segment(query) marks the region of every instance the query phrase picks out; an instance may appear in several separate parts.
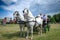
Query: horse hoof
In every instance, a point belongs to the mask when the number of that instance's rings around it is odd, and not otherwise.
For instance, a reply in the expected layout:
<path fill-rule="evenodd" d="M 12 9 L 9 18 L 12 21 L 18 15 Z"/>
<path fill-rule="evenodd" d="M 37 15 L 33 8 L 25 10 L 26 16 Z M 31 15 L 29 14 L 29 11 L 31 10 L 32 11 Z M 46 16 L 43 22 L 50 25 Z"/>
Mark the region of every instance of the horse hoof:
<path fill-rule="evenodd" d="M 33 38 L 29 38 L 32 40 L 33 40 Z"/>
<path fill-rule="evenodd" d="M 26 40 L 28 40 L 28 37 L 26 37 Z"/>

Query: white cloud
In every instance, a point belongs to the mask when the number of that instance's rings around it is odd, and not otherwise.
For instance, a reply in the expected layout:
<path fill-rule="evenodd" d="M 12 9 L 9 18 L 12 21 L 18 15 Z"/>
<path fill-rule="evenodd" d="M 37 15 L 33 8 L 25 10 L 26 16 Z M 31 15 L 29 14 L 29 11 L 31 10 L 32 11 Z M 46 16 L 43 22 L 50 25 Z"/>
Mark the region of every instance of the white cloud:
<path fill-rule="evenodd" d="M 1 7 L 6 10 L 11 11 L 8 13 L 9 14 L 5 16 L 8 17 L 12 17 L 13 19 L 13 14 L 15 11 L 19 11 L 20 15 L 24 14 L 22 12 L 24 8 L 28 8 L 29 10 L 30 4 L 32 1 L 33 0 L 22 0 L 24 1 L 21 0 L 20 2 L 20 0 L 16 2 L 16 4 L 8 6 L 0 6 Z M 11 12 L 12 10 L 12 14 Z"/>
<path fill-rule="evenodd" d="M 57 2 L 57 0 L 1 0 L 4 2 L 9 5 L 10 3 L 15 2 L 16 2 L 16 4 L 8 6 L 0 6 L 7 10 L 14 11 L 16 10 L 21 11 L 25 8 L 28 8 L 32 5 L 36 3 L 41 4 L 39 5 L 49 4 Z M 59 1 L 60 0 L 58 0 L 58 1 Z"/>
<path fill-rule="evenodd" d="M 24 8 L 28 8 L 29 9 L 31 5 L 33 5 L 37 3 L 41 5 L 44 5 L 44 6 L 42 6 L 42 9 L 46 9 L 47 10 L 49 8 L 47 7 L 49 4 L 52 4 L 60 1 L 60 0 L 1 0 L 6 3 L 6 4 L 10 6 L 0 6 L 5 9 L 10 11 L 13 11 L 13 12 L 17 10 L 17 11 L 19 11 L 20 13 L 22 13 L 22 11 Z M 12 2 L 15 2 L 15 4 L 14 5 L 10 5 Z M 36 9 L 32 9 L 34 12 Z M 41 9 L 40 10 L 41 10 Z"/>
<path fill-rule="evenodd" d="M 17 2 L 17 0 L 2 0 L 5 4 L 9 5 L 13 2 Z"/>
<path fill-rule="evenodd" d="M 29 10 L 30 4 L 32 1 L 33 0 L 19 0 L 19 1 L 15 0 L 16 1 L 17 1 L 16 4 L 8 6 L 0 6 L 3 8 L 10 11 L 16 11 L 16 10 L 21 12 L 22 14 L 22 10 L 25 8 L 28 8 Z M 11 1 L 12 0 L 8 1 L 9 2 L 11 3 Z M 7 2 L 7 0 L 5 1 Z M 14 1 L 14 0 L 13 0 L 13 1 Z"/>
<path fill-rule="evenodd" d="M 35 0 L 31 3 L 37 3 L 41 5 L 46 4 L 50 4 L 58 2 L 60 2 L 60 0 Z"/>

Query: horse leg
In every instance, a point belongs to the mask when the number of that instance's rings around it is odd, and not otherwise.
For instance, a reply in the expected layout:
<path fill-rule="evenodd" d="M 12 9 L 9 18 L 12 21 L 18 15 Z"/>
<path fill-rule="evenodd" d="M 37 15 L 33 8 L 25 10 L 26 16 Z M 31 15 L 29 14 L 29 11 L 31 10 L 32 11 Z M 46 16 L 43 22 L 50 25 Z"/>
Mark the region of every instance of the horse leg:
<path fill-rule="evenodd" d="M 33 26 L 31 26 L 31 40 L 33 39 Z"/>
<path fill-rule="evenodd" d="M 23 35 L 25 38 L 25 28 L 23 24 L 23 33 L 24 31 Z"/>
<path fill-rule="evenodd" d="M 20 24 L 20 35 L 22 38 L 23 34 L 22 36 L 24 29 L 23 30 L 24 26 L 23 24 Z"/>
<path fill-rule="evenodd" d="M 22 36 L 22 26 L 20 24 L 20 36 Z"/>
<path fill-rule="evenodd" d="M 44 25 L 44 33 L 46 33 L 46 25 Z"/>
<path fill-rule="evenodd" d="M 40 35 L 41 30 L 39 25 L 38 27 L 38 35 Z"/>
<path fill-rule="evenodd" d="M 29 28 L 27 26 L 27 33 L 26 40 L 28 40 L 29 32 Z"/>
<path fill-rule="evenodd" d="M 42 34 L 42 24 L 41 26 L 41 36 Z"/>
<path fill-rule="evenodd" d="M 42 35 L 42 25 L 39 25 L 38 30 L 38 35 Z"/>

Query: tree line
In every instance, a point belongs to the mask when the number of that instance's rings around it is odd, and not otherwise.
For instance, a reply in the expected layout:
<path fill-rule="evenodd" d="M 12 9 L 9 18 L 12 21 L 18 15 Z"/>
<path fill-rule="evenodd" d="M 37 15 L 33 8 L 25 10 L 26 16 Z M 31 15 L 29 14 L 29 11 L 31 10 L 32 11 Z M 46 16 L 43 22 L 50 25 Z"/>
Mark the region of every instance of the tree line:
<path fill-rule="evenodd" d="M 53 23 L 60 23 L 60 13 L 56 14 L 52 15 L 54 16 L 48 15 L 49 19 L 50 17 L 50 22 Z"/>
<path fill-rule="evenodd" d="M 48 15 L 49 19 L 50 17 L 50 22 L 53 23 L 60 23 L 60 13 L 56 14 L 52 15 L 54 16 Z M 1 21 L 4 19 L 0 19 L 0 24 L 1 22 Z"/>

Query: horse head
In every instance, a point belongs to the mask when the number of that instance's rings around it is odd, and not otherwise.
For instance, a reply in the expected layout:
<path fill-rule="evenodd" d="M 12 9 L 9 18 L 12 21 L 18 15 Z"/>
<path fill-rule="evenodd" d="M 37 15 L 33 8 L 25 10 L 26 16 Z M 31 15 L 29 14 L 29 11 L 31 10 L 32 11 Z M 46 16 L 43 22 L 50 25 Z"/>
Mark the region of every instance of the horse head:
<path fill-rule="evenodd" d="M 15 11 L 13 15 L 15 17 L 19 17 L 20 15 L 18 11 Z"/>
<path fill-rule="evenodd" d="M 16 18 L 20 20 L 24 21 L 24 19 L 23 15 L 18 12 L 20 11 L 15 11 L 13 15 L 15 19 Z"/>
<path fill-rule="evenodd" d="M 32 18 L 36 18 L 32 15 L 31 11 L 26 8 L 23 10 L 24 18 L 25 18 L 29 20 L 34 19 Z"/>

